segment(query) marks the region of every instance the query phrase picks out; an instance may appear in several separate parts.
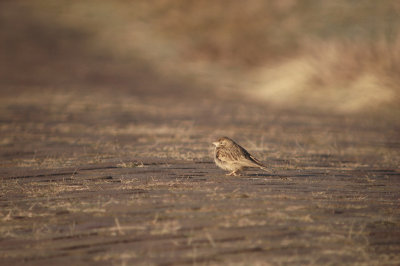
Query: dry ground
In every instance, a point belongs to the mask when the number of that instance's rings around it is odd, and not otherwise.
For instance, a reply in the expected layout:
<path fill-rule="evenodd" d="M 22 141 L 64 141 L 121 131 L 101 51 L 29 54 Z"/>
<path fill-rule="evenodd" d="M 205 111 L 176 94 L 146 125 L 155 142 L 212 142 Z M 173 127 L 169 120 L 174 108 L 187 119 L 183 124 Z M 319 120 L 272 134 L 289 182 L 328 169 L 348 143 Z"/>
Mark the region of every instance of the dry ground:
<path fill-rule="evenodd" d="M 152 1 L 62 0 L 20 0 L 0 2 L 0 265 L 301 265 L 400 265 L 400 66 L 400 7 L 397 1 L 333 1 L 253 0 L 244 2 L 159 0 Z M 271 167 L 271 172 L 249 171 L 240 177 L 228 177 L 213 164 L 211 142 L 222 135 L 230 136 Z"/>
<path fill-rule="evenodd" d="M 192 98 L 184 93 L 160 97 L 144 92 L 140 97 L 128 91 L 90 91 L 13 88 L 9 91 L 3 91 L 0 104 L 1 167 L 0 220 L 0 262 L 4 265 L 76 265 L 85 264 L 108 265 L 209 265 L 224 264 L 247 265 L 286 265 L 290 264 L 325 265 L 351 264 L 372 265 L 400 265 L 400 152 L 399 121 L 367 116 L 344 116 L 303 111 L 278 110 L 236 99 L 220 101 L 208 96 Z M 211 141 L 219 135 L 229 135 L 270 166 L 272 172 L 249 171 L 240 177 L 227 177 L 213 163 Z"/>

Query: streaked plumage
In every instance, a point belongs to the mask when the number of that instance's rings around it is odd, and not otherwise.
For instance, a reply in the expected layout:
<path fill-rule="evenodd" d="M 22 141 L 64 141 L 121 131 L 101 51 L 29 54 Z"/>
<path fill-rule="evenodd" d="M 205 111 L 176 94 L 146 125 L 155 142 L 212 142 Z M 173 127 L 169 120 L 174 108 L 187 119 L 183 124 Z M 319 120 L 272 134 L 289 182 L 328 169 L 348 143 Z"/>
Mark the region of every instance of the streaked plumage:
<path fill-rule="evenodd" d="M 227 137 L 222 137 L 217 141 L 212 143 L 215 145 L 214 155 L 214 159 L 217 166 L 225 170 L 230 171 L 229 175 L 238 175 L 240 171 L 244 170 L 245 168 L 252 167 L 256 167 L 268 171 L 268 169 L 257 159 L 248 152 L 242 147 L 231 139 Z"/>

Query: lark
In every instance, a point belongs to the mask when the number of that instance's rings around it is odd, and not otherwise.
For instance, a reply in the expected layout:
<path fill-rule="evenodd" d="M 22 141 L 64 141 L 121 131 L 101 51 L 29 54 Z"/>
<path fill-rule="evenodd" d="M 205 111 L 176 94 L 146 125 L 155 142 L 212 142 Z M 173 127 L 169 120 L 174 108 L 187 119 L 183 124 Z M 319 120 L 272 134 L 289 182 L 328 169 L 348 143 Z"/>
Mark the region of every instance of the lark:
<path fill-rule="evenodd" d="M 231 171 L 227 175 L 231 176 L 235 176 L 240 175 L 240 172 L 250 167 L 256 167 L 266 171 L 270 171 L 260 161 L 253 156 L 246 150 L 230 138 L 226 137 L 220 137 L 217 142 L 213 142 L 213 145 L 215 145 L 214 158 L 216 165 L 224 170 Z"/>

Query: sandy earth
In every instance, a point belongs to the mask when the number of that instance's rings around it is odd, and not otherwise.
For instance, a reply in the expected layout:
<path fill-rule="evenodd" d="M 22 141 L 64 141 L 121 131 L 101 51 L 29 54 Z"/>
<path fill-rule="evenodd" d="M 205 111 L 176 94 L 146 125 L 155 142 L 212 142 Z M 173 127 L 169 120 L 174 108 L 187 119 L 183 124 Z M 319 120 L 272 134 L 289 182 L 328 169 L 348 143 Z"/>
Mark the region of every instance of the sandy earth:
<path fill-rule="evenodd" d="M 76 265 L 85 264 L 108 265 L 214 265 L 218 264 L 253 265 L 286 265 L 290 264 L 325 265 L 359 264 L 364 265 L 400 265 L 400 129 L 398 121 L 365 115 L 338 115 L 300 110 L 278 109 L 237 99 L 221 100 L 217 97 L 175 92 L 171 94 L 133 93 L 126 91 L 101 90 L 91 91 L 18 88 L 3 92 L 0 101 L 0 176 L 1 180 L 0 207 L 0 261 L 2 265 Z M 230 136 L 270 167 L 270 173 L 253 169 L 238 177 L 227 177 L 212 161 L 212 140 L 222 135 Z"/>

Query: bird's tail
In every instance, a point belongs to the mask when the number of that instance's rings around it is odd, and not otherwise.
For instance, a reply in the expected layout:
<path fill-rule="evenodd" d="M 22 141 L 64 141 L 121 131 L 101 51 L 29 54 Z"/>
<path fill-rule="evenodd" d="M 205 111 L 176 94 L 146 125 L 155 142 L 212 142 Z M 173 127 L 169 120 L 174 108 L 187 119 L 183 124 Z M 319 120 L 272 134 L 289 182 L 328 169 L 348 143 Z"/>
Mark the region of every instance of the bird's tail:
<path fill-rule="evenodd" d="M 254 164 L 254 166 L 259 168 L 265 171 L 270 172 L 272 171 L 266 167 L 268 166 L 266 166 L 261 162 L 257 159 L 251 155 L 250 156 Z"/>

